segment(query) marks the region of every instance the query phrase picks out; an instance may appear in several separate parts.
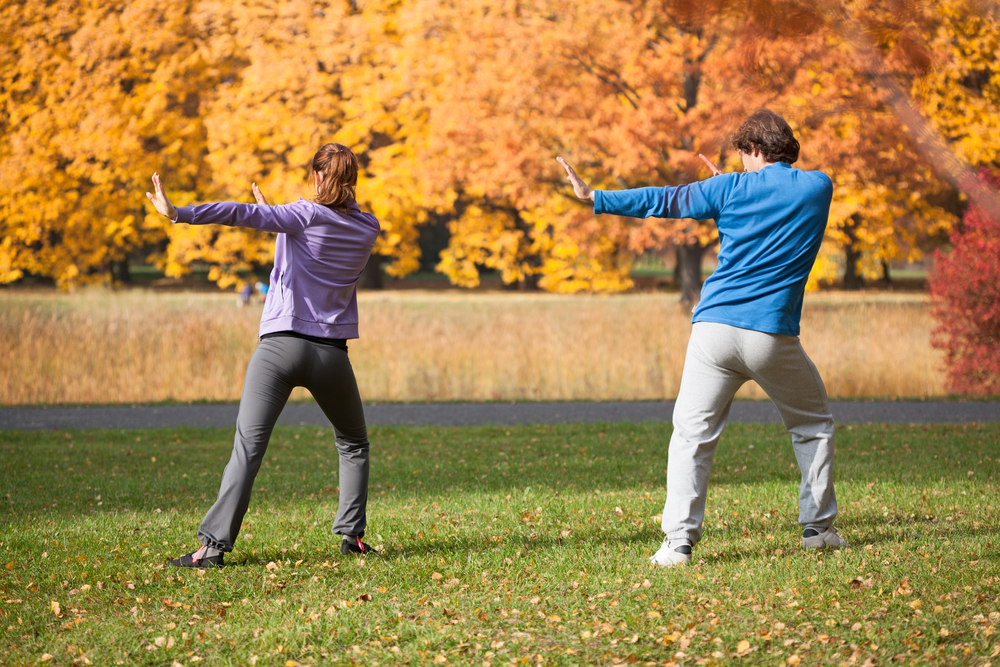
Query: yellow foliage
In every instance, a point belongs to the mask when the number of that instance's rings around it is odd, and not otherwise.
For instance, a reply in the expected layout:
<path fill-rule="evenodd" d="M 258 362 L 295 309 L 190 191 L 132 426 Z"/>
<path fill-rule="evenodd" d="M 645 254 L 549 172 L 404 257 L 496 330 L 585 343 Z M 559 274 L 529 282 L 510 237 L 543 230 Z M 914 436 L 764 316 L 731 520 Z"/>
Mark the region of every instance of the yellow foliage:
<path fill-rule="evenodd" d="M 383 231 L 376 245 L 393 277 L 418 269 L 420 226 L 447 219 L 453 236 L 437 267 L 457 285 L 476 286 L 481 268 L 496 270 L 507 283 L 533 284 L 555 292 L 627 290 L 631 262 L 638 253 L 669 244 L 714 244 L 718 235 L 709 221 L 634 220 L 594 215 L 571 198 L 555 156 L 567 157 L 595 186 L 610 189 L 684 183 L 709 176 L 696 155 L 702 151 L 729 169 L 742 168 L 726 137 L 748 110 L 765 104 L 786 114 L 804 145 L 800 166 L 830 172 L 836 186 L 828 234 L 810 286 L 831 275 L 834 255 L 848 245 L 862 254 L 861 272 L 874 275 L 884 260 L 916 257 L 955 219 L 944 203 L 950 191 L 924 162 L 865 74 L 852 65 L 844 44 L 820 19 L 799 25 L 763 24 L 744 4 L 724 3 L 669 18 L 650 4 L 624 11 L 617 0 L 517 3 L 374 0 L 356 5 L 305 0 L 110 0 L 104 3 L 28 0 L 0 4 L 5 36 L 0 49 L 0 283 L 31 274 L 49 276 L 61 285 L 109 280 L 111 267 L 141 249 L 171 277 L 204 263 L 220 286 L 234 285 L 271 262 L 273 236 L 250 230 L 172 225 L 153 213 L 142 195 L 153 171 L 160 171 L 178 205 L 222 199 L 251 201 L 249 186 L 255 180 L 274 204 L 312 195 L 307 166 L 316 148 L 331 140 L 349 145 L 360 157 L 359 204 L 379 217 Z M 860 25 L 876 26 L 885 62 L 963 159 L 975 164 L 995 161 L 1000 149 L 997 22 L 970 14 L 962 0 L 947 0 L 920 6 L 900 21 L 882 3 L 844 3 Z M 929 53 L 929 67 L 907 64 L 904 46 L 916 43 Z"/>

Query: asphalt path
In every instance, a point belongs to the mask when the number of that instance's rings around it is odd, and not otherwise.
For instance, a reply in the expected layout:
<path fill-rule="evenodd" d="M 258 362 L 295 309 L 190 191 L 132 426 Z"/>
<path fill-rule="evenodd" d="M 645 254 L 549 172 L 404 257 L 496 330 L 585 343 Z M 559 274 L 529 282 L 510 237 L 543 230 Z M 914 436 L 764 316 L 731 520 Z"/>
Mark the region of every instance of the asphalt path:
<path fill-rule="evenodd" d="M 670 422 L 674 403 L 670 401 L 637 402 L 556 402 L 367 404 L 365 410 L 368 425 L 460 426 L 575 423 L 584 422 Z M 235 424 L 238 403 L 77 407 L 0 407 L 0 430 L 41 430 L 111 428 L 118 429 L 196 427 L 232 428 Z M 836 423 L 949 423 L 1000 422 L 1000 402 L 992 401 L 845 401 L 830 403 Z M 732 406 L 730 422 L 768 424 L 782 421 L 770 401 L 735 401 Z M 331 426 L 315 402 L 286 404 L 278 424 Z"/>

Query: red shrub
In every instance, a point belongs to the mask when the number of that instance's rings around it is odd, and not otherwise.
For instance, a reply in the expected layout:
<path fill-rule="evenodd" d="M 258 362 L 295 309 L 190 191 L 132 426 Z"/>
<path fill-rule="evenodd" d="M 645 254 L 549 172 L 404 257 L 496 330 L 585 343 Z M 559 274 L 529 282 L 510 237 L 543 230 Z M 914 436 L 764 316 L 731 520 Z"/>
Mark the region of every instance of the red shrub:
<path fill-rule="evenodd" d="M 938 251 L 935 256 L 935 269 L 929 280 L 930 290 L 934 300 L 934 314 L 938 321 L 933 337 L 933 346 L 945 350 L 950 387 L 957 392 L 972 394 L 1000 394 L 1000 220 L 990 218 L 976 207 L 970 207 L 950 235 L 953 250 L 949 253 Z M 1000 190 L 1000 174 L 981 169 L 979 179 Z"/>

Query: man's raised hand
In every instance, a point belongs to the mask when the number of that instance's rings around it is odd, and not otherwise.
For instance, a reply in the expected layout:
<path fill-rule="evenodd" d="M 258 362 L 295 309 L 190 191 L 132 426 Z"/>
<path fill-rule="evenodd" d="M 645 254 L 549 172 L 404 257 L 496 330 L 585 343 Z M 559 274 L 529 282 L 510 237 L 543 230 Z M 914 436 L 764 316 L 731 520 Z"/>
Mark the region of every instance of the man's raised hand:
<path fill-rule="evenodd" d="M 595 198 L 593 190 L 583 182 L 572 167 L 561 157 L 557 157 L 557 162 L 563 166 L 567 173 L 569 182 L 572 184 L 575 195 L 581 200 L 593 202 Z"/>
<path fill-rule="evenodd" d="M 702 154 L 698 154 L 698 156 L 709 168 L 713 176 L 722 175 L 723 173 L 712 161 Z"/>
<path fill-rule="evenodd" d="M 146 195 L 153 204 L 157 212 L 167 217 L 173 221 L 177 220 L 177 211 L 166 196 L 158 173 L 154 172 L 152 179 L 154 186 L 155 195 L 146 191 Z"/>

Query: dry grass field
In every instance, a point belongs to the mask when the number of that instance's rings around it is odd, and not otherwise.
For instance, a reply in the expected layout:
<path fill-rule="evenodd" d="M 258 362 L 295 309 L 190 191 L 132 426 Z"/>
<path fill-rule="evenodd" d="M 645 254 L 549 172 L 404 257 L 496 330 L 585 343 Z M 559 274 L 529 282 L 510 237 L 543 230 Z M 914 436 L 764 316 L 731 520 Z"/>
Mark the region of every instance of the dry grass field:
<path fill-rule="evenodd" d="M 675 295 L 641 294 L 610 296 L 403 291 L 360 293 L 361 339 L 350 343 L 351 356 L 365 401 L 664 399 L 676 396 L 690 327 L 689 316 L 679 310 Z M 69 294 L 0 290 L 0 405 L 238 400 L 245 368 L 255 345 L 261 305 L 239 308 L 234 294 L 87 291 Z M 925 297 L 916 295 L 819 293 L 808 295 L 802 319 L 802 342 L 822 373 L 831 397 L 931 397 L 945 394 L 940 354 L 929 345 L 930 318 Z M 757 386 L 748 384 L 740 393 L 741 398 L 764 398 Z M 308 396 L 299 389 L 292 399 Z"/>

